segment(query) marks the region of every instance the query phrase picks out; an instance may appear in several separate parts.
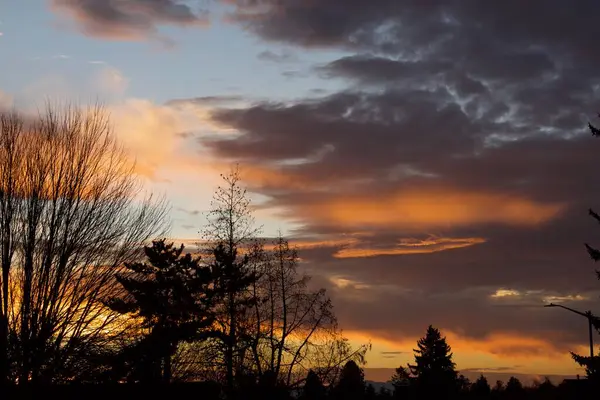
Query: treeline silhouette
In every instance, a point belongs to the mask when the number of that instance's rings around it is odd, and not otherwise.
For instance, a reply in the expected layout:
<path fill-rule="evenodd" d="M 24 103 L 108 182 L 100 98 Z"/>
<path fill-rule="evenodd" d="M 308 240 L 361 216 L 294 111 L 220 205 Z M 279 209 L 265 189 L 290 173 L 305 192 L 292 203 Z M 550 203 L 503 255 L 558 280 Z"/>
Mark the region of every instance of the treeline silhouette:
<path fill-rule="evenodd" d="M 202 398 L 255 399 L 392 399 L 466 398 L 471 399 L 572 398 L 575 392 L 580 399 L 591 380 L 554 386 L 549 380 L 525 389 L 514 377 L 505 385 L 497 382 L 492 388 L 483 376 L 472 383 L 456 371 L 449 345 L 438 330 L 430 326 L 415 350 L 415 364 L 399 367 L 391 382 L 393 390 L 378 390 L 365 382 L 362 367 L 369 344 L 352 347 L 339 327 L 327 292 L 310 286 L 310 277 L 301 272 L 296 249 L 281 235 L 270 241 L 262 240 L 253 219 L 249 196 L 241 184 L 238 168 L 222 176 L 224 184 L 216 189 L 204 229 L 192 251 L 163 239 L 168 229 L 166 201 L 145 195 L 134 164 L 113 136 L 108 115 L 100 105 L 87 108 L 49 105 L 34 118 L 14 111 L 0 114 L 0 387 L 6 398 L 53 396 L 67 398 L 93 394 L 106 397 L 183 396 L 192 391 Z"/>
<path fill-rule="evenodd" d="M 310 277 L 299 271 L 297 251 L 281 236 L 270 241 L 262 240 L 252 217 L 249 196 L 241 186 L 238 168 L 223 176 L 223 186 L 217 188 L 197 247 L 190 252 L 163 239 L 166 229 L 167 202 L 144 194 L 135 167 L 113 136 L 108 115 L 100 105 L 87 108 L 49 105 L 34 118 L 16 112 L 0 113 L 0 382 L 5 385 L 105 384 L 168 384 L 194 381 L 217 382 L 229 398 L 250 394 L 249 386 L 266 387 L 274 383 L 293 389 L 302 386 L 308 371 L 312 369 L 323 383 L 335 382 L 342 366 L 350 360 L 363 364 L 368 345 L 352 347 L 339 327 L 326 291 L 310 287 Z"/>

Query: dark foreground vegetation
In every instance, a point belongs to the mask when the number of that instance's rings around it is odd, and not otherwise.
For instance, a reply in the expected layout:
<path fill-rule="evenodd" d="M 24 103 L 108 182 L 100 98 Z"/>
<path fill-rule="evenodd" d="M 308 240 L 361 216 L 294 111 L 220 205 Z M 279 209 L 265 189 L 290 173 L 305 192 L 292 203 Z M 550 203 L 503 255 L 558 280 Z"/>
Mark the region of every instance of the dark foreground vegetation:
<path fill-rule="evenodd" d="M 192 396 L 197 398 L 338 400 L 401 399 L 565 399 L 593 398 L 597 376 L 596 360 L 574 355 L 575 360 L 587 368 L 589 379 L 555 385 L 547 380 L 526 388 L 517 379 L 489 384 L 483 376 L 471 383 L 456 370 L 449 344 L 437 329 L 430 326 L 416 347 L 414 364 L 399 367 L 391 380 L 392 390 L 377 390 L 365 382 L 362 368 L 369 345 L 352 347 L 338 326 L 331 302 L 325 291 L 311 286 L 310 277 L 300 272 L 298 254 L 285 238 L 263 239 L 253 220 L 249 198 L 241 185 L 237 168 L 223 176 L 223 186 L 215 190 L 213 205 L 195 248 L 190 250 L 161 239 L 167 230 L 165 201 L 144 195 L 133 164 L 112 135 L 108 118 L 102 108 L 48 107 L 35 118 L 14 112 L 0 114 L 0 389 L 2 398 L 80 397 L 93 395 L 105 398 L 172 397 Z M 594 259 L 600 258 L 593 248 L 587 247 Z"/>

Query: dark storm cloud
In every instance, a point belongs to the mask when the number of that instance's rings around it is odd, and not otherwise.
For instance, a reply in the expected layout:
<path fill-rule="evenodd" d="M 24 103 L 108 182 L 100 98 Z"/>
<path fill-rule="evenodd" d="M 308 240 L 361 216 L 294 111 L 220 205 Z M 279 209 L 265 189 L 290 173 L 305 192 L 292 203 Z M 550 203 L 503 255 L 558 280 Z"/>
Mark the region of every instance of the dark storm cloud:
<path fill-rule="evenodd" d="M 491 4 L 473 0 L 432 0 L 425 2 L 418 0 L 384 0 L 367 3 L 361 0 L 337 0 L 319 1 L 289 0 L 282 2 L 278 0 L 237 1 L 229 0 L 239 7 L 234 17 L 249 28 L 266 39 L 310 46 L 336 46 L 357 51 L 372 50 L 402 54 L 417 57 L 438 51 L 444 54 L 453 54 L 454 58 L 487 50 L 497 55 L 509 52 L 538 51 L 543 46 L 550 46 L 588 58 L 598 58 L 587 50 L 593 47 L 597 30 L 595 16 L 598 10 L 598 3 L 593 0 L 583 0 L 571 5 L 558 0 L 535 0 L 524 3 L 518 0 L 510 0 Z"/>
<path fill-rule="evenodd" d="M 431 75 L 446 73 L 454 67 L 452 63 L 446 62 L 397 61 L 388 58 L 366 55 L 357 55 L 342 58 L 334 61 L 324 66 L 318 67 L 317 71 L 322 72 L 325 77 L 329 78 L 339 76 L 354 79 L 362 83 L 367 83 L 384 84 L 399 81 L 413 81 L 418 77 L 431 79 Z M 422 79 L 419 83 L 423 84 Z"/>
<path fill-rule="evenodd" d="M 213 118 L 242 132 L 236 140 L 216 139 L 202 141 L 221 158 L 241 160 L 250 166 L 281 175 L 280 180 L 254 176 L 253 189 L 271 196 L 270 204 L 289 210 L 288 216 L 303 224 L 297 232 L 303 235 L 340 235 L 365 230 L 355 246 L 376 250 L 368 257 L 339 259 L 340 244 L 302 250 L 301 255 L 317 282 L 331 289 L 342 324 L 349 329 L 366 330 L 391 337 L 401 334 L 420 335 L 429 323 L 479 339 L 500 331 L 546 338 L 562 351 L 585 338 L 571 315 L 540 307 L 548 298 L 562 299 L 577 309 L 597 309 L 598 283 L 582 243 L 600 236 L 597 224 L 587 216 L 587 207 L 600 206 L 600 192 L 595 165 L 600 145 L 586 130 L 587 119 L 597 111 L 600 88 L 600 54 L 595 43 L 600 31 L 595 19 L 600 12 L 598 1 L 580 1 L 571 5 L 559 0 L 484 2 L 474 0 L 422 1 L 381 0 L 273 1 L 240 2 L 233 19 L 266 40 L 301 46 L 339 49 L 351 54 L 312 69 L 316 77 L 346 81 L 349 88 L 331 95 L 282 103 L 262 103 L 241 109 L 216 111 Z M 427 253 L 377 256 L 377 251 L 397 249 L 399 239 L 425 239 L 433 234 L 440 239 L 482 239 L 471 246 Z M 491 297 L 499 289 L 515 291 L 519 296 Z M 515 346 L 498 351 L 535 351 Z M 353 218 L 360 222 L 360 227 L 349 223 Z"/>
<path fill-rule="evenodd" d="M 441 89 L 433 92 L 418 90 L 408 92 L 394 91 L 378 94 L 343 92 L 321 99 L 293 104 L 267 104 L 239 110 L 223 110 L 215 114 L 215 119 L 244 131 L 246 135 L 235 141 L 217 141 L 204 143 L 224 156 L 245 158 L 254 161 L 265 160 L 280 161 L 290 158 L 303 158 L 332 146 L 334 151 L 326 153 L 323 163 L 299 167 L 304 170 L 315 167 L 315 176 L 329 173 L 320 168 L 333 167 L 338 173 L 354 175 L 360 172 L 370 174 L 392 166 L 399 162 L 411 162 L 431 155 L 431 150 L 441 146 L 449 153 L 464 151 L 466 146 L 473 146 L 476 134 L 484 128 L 479 122 L 470 120 L 456 103 L 451 103 L 448 92 Z M 350 166 L 348 159 L 353 161 Z"/>
<path fill-rule="evenodd" d="M 188 2 L 173 0 L 132 0 L 128 1 L 108 0 L 51 0 L 51 4 L 55 9 L 69 14 L 77 21 L 84 33 L 94 36 L 117 39 L 140 39 L 155 34 L 159 25 L 177 25 L 184 26 L 205 24 L 208 22 L 206 13 L 196 9 Z"/>

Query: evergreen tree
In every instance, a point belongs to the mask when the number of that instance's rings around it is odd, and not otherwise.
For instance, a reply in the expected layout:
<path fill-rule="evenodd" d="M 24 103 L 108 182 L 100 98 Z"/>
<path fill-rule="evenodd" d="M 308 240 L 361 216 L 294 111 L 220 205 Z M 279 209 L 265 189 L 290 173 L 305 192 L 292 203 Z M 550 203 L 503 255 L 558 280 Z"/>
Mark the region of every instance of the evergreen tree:
<path fill-rule="evenodd" d="M 300 397 L 301 400 L 322 400 L 326 397 L 326 393 L 325 388 L 322 382 L 317 373 L 316 374 L 313 370 L 309 370 Z"/>
<path fill-rule="evenodd" d="M 505 387 L 504 382 L 500 380 L 497 380 L 493 388 L 492 387 L 492 392 L 496 392 L 499 393 L 504 391 Z"/>
<path fill-rule="evenodd" d="M 459 391 L 460 385 L 455 368 L 455 364 L 452 360 L 452 354 L 450 346 L 447 343 L 445 337 L 442 337 L 440 331 L 430 325 L 427 330 L 425 336 L 418 340 L 417 345 L 418 348 L 413 350 L 415 357 L 415 365 L 408 365 L 408 369 L 402 368 L 397 369 L 395 378 L 397 382 L 409 382 L 419 394 L 421 396 L 453 396 Z"/>
<path fill-rule="evenodd" d="M 471 388 L 471 392 L 478 398 L 486 398 L 490 396 L 491 392 L 491 388 L 485 376 L 482 375 L 472 384 Z"/>
<path fill-rule="evenodd" d="M 213 317 L 210 311 L 212 304 L 212 275 L 209 268 L 201 266 L 198 258 L 193 258 L 189 253 L 182 257 L 183 245 L 177 249 L 171 244 L 166 244 L 164 240 L 159 240 L 144 248 L 148 263 L 132 263 L 124 264 L 127 272 L 116 275 L 116 279 L 127 292 L 127 296 L 111 298 L 106 303 L 113 310 L 141 319 L 141 328 L 150 331 L 141 341 L 127 348 L 125 353 L 141 360 L 144 371 L 142 375 L 147 379 L 156 379 L 157 371 L 161 371 L 163 381 L 169 382 L 171 378 L 171 358 L 181 341 L 192 341 L 202 337 L 213 322 Z"/>
<path fill-rule="evenodd" d="M 229 174 L 221 176 L 224 182 L 224 186 L 219 186 L 213 195 L 212 208 L 208 216 L 208 224 L 204 233 L 209 244 L 208 255 L 212 257 L 211 268 L 215 277 L 215 286 L 222 299 L 216 312 L 219 329 L 219 335 L 228 391 L 232 394 L 235 384 L 235 374 L 242 371 L 245 352 L 250 346 L 248 333 L 244 332 L 244 323 L 251 308 L 257 299 L 250 289 L 258 277 L 252 264 L 255 260 L 254 253 L 251 249 L 256 247 L 253 242 L 259 230 L 255 228 L 250 208 L 250 200 L 245 189 L 241 185 L 241 177 L 237 166 Z"/>
<path fill-rule="evenodd" d="M 381 386 L 378 393 L 378 397 L 381 399 L 391 399 L 393 398 L 392 393 L 390 390 L 385 387 Z"/>
<path fill-rule="evenodd" d="M 366 388 L 364 378 L 364 371 L 353 361 L 348 361 L 342 369 L 339 380 L 335 386 L 332 394 L 334 399 L 339 400 L 360 400 L 364 398 Z"/>
<path fill-rule="evenodd" d="M 390 381 L 394 388 L 394 397 L 399 399 L 407 396 L 409 389 L 413 386 L 412 384 L 414 379 L 411 375 L 410 371 L 407 367 L 401 366 L 396 368 L 395 372 Z"/>
<path fill-rule="evenodd" d="M 411 371 L 417 378 L 417 382 L 426 385 L 454 385 L 457 377 L 457 373 L 455 369 L 455 364 L 452 360 L 453 355 L 451 351 L 451 347 L 447 344 L 445 337 L 442 337 L 440 331 L 430 325 L 424 337 L 420 339 L 417 343 L 418 348 L 413 350 L 415 354 L 415 365 L 410 366 Z"/>
<path fill-rule="evenodd" d="M 374 384 L 368 383 L 365 390 L 364 400 L 375 400 L 377 397 L 377 393 L 373 385 Z"/>
<path fill-rule="evenodd" d="M 468 392 L 471 387 L 472 383 L 471 382 L 468 378 L 461 374 L 457 377 L 456 382 L 456 388 L 459 392 L 464 393 Z"/>
<path fill-rule="evenodd" d="M 581 366 L 585 368 L 588 379 L 592 379 L 597 382 L 600 381 L 600 356 L 596 356 L 592 357 L 588 356 L 584 356 L 571 352 L 571 355 L 575 361 Z M 600 260 L 600 251 L 586 243 L 585 246 L 589 255 L 595 262 Z M 590 311 L 590 317 L 592 320 L 593 325 L 596 331 L 600 333 L 600 319 L 593 316 Z M 594 137 L 600 137 L 600 129 L 594 126 L 590 123 L 588 123 L 588 128 Z M 589 209 L 589 215 L 598 222 L 600 222 L 600 215 L 593 210 Z M 596 270 L 597 277 L 600 281 L 600 270 Z"/>
<path fill-rule="evenodd" d="M 524 388 L 522 384 L 519 379 L 513 376 L 514 377 L 510 377 L 505 387 L 504 391 L 508 396 L 517 398 L 523 396 L 525 392 Z"/>

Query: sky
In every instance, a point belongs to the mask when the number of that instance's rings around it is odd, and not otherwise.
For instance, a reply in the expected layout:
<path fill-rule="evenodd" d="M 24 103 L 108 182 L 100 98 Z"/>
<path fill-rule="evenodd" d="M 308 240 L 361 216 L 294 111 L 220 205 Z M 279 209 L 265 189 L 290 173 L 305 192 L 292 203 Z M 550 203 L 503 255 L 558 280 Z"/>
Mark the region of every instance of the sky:
<path fill-rule="evenodd" d="M 220 175 L 237 162 L 256 206 L 255 217 L 267 237 L 280 230 L 299 246 L 303 265 L 313 277 L 314 287 L 325 287 L 333 300 L 340 324 L 353 343 L 372 342 L 367 367 L 387 371 L 411 360 L 416 341 L 431 323 L 447 335 L 459 370 L 532 375 L 573 375 L 582 372 L 569 357 L 569 351 L 587 352 L 587 321 L 564 310 L 541 307 L 551 301 L 581 310 L 600 310 L 600 284 L 582 243 L 600 244 L 600 229 L 587 210 L 600 204 L 597 166 L 600 144 L 585 127 L 597 118 L 600 87 L 600 54 L 597 50 L 599 3 L 594 0 L 567 1 L 387 0 L 30 0 L 0 2 L 0 107 L 34 111 L 47 101 L 102 102 L 110 112 L 115 132 L 134 158 L 148 190 L 166 195 L 172 205 L 170 236 L 186 243 L 197 239 Z"/>

